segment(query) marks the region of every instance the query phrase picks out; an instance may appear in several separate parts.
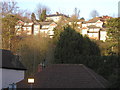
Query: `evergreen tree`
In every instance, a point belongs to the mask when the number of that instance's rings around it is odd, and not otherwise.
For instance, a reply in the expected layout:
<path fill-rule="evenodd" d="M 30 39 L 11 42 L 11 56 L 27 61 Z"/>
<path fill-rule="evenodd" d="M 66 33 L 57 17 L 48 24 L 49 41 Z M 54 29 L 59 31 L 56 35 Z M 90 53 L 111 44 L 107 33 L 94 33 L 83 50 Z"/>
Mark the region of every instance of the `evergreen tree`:
<path fill-rule="evenodd" d="M 119 35 L 120 37 L 120 28 L 119 30 L 120 26 L 120 18 L 112 18 L 108 20 L 105 26 L 109 29 L 107 29 L 107 34 L 110 40 L 117 41 L 118 41 L 119 38 L 120 40 Z"/>
<path fill-rule="evenodd" d="M 32 22 L 35 22 L 36 21 L 36 17 L 34 13 L 33 14 L 32 12 L 31 17 Z"/>
<path fill-rule="evenodd" d="M 95 55 L 99 56 L 100 55 L 100 51 L 97 45 L 88 38 L 85 38 L 74 30 L 74 29 L 69 26 L 67 26 L 65 27 L 63 32 L 61 32 L 60 37 L 58 40 L 57 45 L 55 51 L 55 63 L 77 63 L 81 61 L 78 61 L 82 59 L 81 58 L 80 56 L 97 56 Z"/>
<path fill-rule="evenodd" d="M 112 50 L 112 53 L 116 53 L 116 54 L 120 55 L 120 18 L 112 18 L 108 20 L 105 26 L 106 26 L 107 29 L 108 41 L 109 43 L 112 43 L 112 45 L 111 45 L 111 49 L 114 48 L 114 50 Z M 116 51 L 114 51 L 116 49 Z M 117 48 L 117 49 L 116 48 Z"/>
<path fill-rule="evenodd" d="M 41 22 L 45 21 L 46 17 L 46 9 L 42 10 L 42 12 L 40 16 L 40 21 L 43 21 Z"/>

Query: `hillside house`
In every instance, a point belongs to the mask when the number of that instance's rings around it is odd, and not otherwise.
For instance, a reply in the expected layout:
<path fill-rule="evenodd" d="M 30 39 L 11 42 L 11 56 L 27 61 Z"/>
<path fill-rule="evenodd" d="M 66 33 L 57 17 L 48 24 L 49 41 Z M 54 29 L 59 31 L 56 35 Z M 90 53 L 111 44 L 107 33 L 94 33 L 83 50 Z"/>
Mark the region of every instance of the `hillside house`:
<path fill-rule="evenodd" d="M 27 22 L 20 22 L 20 19 L 15 27 L 16 33 L 16 35 L 24 35 L 22 34 L 28 35 L 32 35 L 33 33 L 33 22 L 25 23 Z"/>
<path fill-rule="evenodd" d="M 25 23 L 21 20 L 17 20 L 19 21 L 15 23 L 17 24 L 15 27 L 16 35 L 21 35 L 22 31 L 23 28 L 22 28 L 24 24 Z"/>
<path fill-rule="evenodd" d="M 24 23 L 23 29 L 23 33 L 27 33 L 25 34 L 29 35 L 33 34 L 33 22 L 29 22 L 31 23 Z"/>
<path fill-rule="evenodd" d="M 13 55 L 13 53 L 11 51 L 7 50 L 0 49 L 0 51 L 2 54 L 2 60 L 1 58 L 2 65 L 0 67 L 0 74 L 2 74 L 2 77 L 1 75 L 0 80 L 2 80 L 2 87 L 1 85 L 0 89 L 5 88 L 11 87 L 11 85 L 14 85 L 18 82 L 24 79 L 24 74 L 26 69 L 23 65 L 19 60 L 18 56 Z"/>
<path fill-rule="evenodd" d="M 58 22 L 63 18 L 65 19 L 69 17 L 63 14 L 59 14 L 57 11 L 56 14 L 47 15 L 46 17 L 46 21 L 52 21 L 57 23 Z"/>
<path fill-rule="evenodd" d="M 86 35 L 90 38 L 93 39 L 105 41 L 107 36 L 107 34 L 106 30 L 103 26 L 104 23 L 106 19 L 105 19 L 101 17 L 96 17 L 92 19 L 90 19 L 90 20 L 83 23 L 82 26 L 82 31 L 81 32 L 83 36 Z"/>
<path fill-rule="evenodd" d="M 44 37 L 50 36 L 48 37 L 52 38 L 54 34 L 54 33 L 53 29 L 58 25 L 54 22 L 39 22 L 40 27 L 39 31 L 40 35 L 42 35 Z M 34 28 L 34 30 L 35 30 L 35 29 Z"/>
<path fill-rule="evenodd" d="M 83 36 L 86 35 L 90 38 L 93 39 L 105 41 L 107 37 L 107 32 L 104 25 L 108 19 L 113 18 L 108 16 L 96 17 L 95 18 L 88 20 L 90 21 L 86 21 L 83 19 L 81 19 L 75 22 L 71 20 L 70 22 L 67 18 L 69 17 L 67 16 L 62 14 L 56 13 L 57 14 L 47 15 L 46 17 L 46 21 L 44 22 L 37 22 L 37 21 L 33 23 L 34 22 L 26 23 L 19 21 L 18 25 L 15 26 L 17 33 L 17 35 L 35 35 L 40 34 L 40 35 L 45 37 L 49 36 L 51 39 L 54 35 L 54 31 L 53 30 L 57 25 L 58 21 L 59 22 L 62 18 L 65 23 L 64 24 L 64 25 L 68 24 L 70 25 L 75 24 L 77 27 L 77 31 L 81 33 Z"/>
<path fill-rule="evenodd" d="M 54 22 L 34 22 L 36 23 L 31 22 L 27 23 L 23 22 L 21 23 L 23 24 L 19 23 L 15 26 L 16 32 L 16 33 L 18 36 L 23 35 L 35 35 L 42 34 L 40 35 L 47 37 L 48 35 L 51 39 L 53 37 L 54 33 L 53 29 L 58 25 Z"/>

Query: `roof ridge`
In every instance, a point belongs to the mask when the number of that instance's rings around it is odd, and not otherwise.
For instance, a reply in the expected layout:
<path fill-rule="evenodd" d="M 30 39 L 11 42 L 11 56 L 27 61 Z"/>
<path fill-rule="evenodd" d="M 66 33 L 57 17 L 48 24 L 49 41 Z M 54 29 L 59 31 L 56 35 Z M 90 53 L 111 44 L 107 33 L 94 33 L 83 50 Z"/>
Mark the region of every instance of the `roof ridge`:
<path fill-rule="evenodd" d="M 96 76 L 91 73 L 87 68 L 87 66 L 86 68 L 83 64 L 84 69 L 86 69 L 86 70 L 98 83 L 104 88 L 106 87 L 98 80 Z"/>

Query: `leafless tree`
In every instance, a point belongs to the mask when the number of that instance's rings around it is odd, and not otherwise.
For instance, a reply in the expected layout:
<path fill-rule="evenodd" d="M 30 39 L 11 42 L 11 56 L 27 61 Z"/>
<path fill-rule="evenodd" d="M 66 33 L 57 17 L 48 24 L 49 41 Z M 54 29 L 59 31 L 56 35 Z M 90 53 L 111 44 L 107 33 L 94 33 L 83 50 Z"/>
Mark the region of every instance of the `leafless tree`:
<path fill-rule="evenodd" d="M 5 16 L 9 14 L 16 14 L 19 8 L 17 5 L 17 2 L 9 0 L 10 1 L 4 1 L 1 3 L 1 7 L 0 7 L 2 15 L 3 16 Z"/>
<path fill-rule="evenodd" d="M 68 19 L 69 23 L 70 21 L 71 23 L 72 28 L 76 29 L 78 25 L 77 24 L 78 21 L 80 16 L 80 11 L 77 7 L 76 9 L 75 7 L 73 15 Z"/>
<path fill-rule="evenodd" d="M 97 10 L 93 10 L 92 12 L 91 10 L 90 16 L 94 18 L 94 17 L 99 16 L 99 14 Z"/>
<path fill-rule="evenodd" d="M 75 8 L 74 10 L 74 14 L 78 19 L 80 15 L 78 14 L 80 14 L 80 10 L 77 9 L 79 8 Z"/>

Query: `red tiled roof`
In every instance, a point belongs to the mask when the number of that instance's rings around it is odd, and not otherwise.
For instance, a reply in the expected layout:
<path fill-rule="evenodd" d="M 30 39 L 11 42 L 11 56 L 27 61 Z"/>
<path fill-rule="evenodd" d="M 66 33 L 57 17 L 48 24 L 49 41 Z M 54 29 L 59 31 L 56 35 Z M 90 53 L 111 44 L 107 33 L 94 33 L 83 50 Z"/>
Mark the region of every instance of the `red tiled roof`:
<path fill-rule="evenodd" d="M 87 27 L 83 27 L 82 29 L 87 29 Z"/>
<path fill-rule="evenodd" d="M 88 21 L 86 22 L 89 23 L 94 23 L 98 21 L 99 20 L 103 22 L 108 19 L 113 18 L 109 16 L 103 16 L 101 17 L 95 17 L 91 19 Z"/>
<path fill-rule="evenodd" d="M 98 21 L 99 19 L 100 21 L 100 17 L 96 17 L 92 19 L 91 18 L 88 22 L 87 20 L 87 23 L 94 23 Z"/>
<path fill-rule="evenodd" d="M 37 72 L 39 73 L 35 74 L 34 79 L 35 77 L 35 83 L 33 84 L 33 88 L 105 88 L 107 86 L 108 82 L 107 80 L 106 80 L 102 77 L 97 74 L 90 69 L 85 66 L 81 64 L 54 64 L 56 65 L 51 65 L 45 68 L 42 72 Z M 21 81 L 22 82 L 17 83 L 17 87 L 20 88 L 29 88 L 30 86 L 31 85 L 27 84 L 27 78 Z"/>

